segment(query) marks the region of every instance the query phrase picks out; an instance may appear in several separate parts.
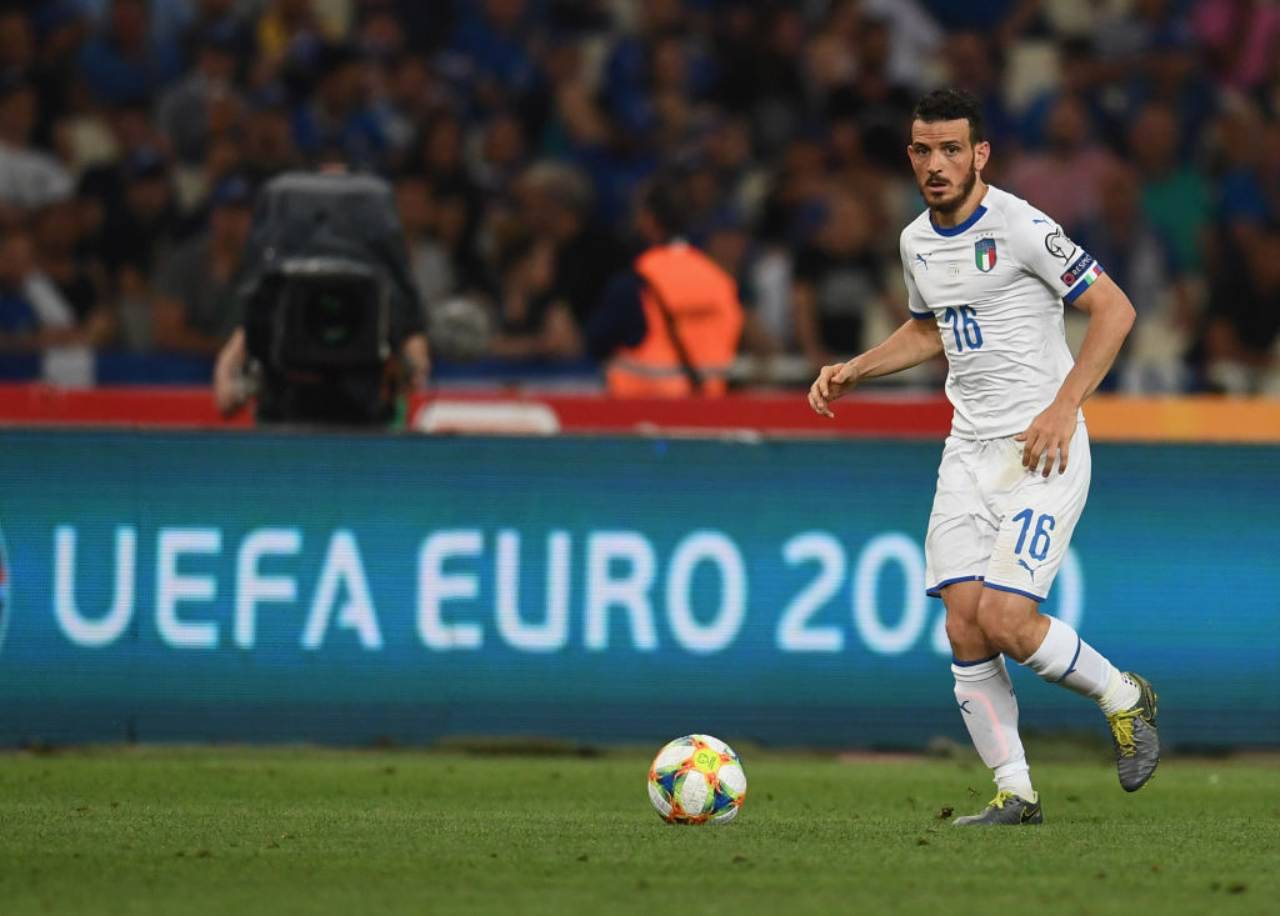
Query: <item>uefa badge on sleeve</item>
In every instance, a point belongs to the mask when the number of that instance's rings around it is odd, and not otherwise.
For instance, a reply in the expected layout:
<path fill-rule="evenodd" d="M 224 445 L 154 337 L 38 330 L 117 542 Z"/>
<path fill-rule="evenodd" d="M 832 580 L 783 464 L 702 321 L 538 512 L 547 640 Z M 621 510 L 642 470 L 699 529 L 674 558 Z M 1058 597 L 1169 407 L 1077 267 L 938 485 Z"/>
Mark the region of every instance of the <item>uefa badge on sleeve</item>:
<path fill-rule="evenodd" d="M 980 272 L 990 272 L 994 267 L 997 260 L 996 245 L 994 239 L 984 238 L 975 242 L 975 263 Z"/>

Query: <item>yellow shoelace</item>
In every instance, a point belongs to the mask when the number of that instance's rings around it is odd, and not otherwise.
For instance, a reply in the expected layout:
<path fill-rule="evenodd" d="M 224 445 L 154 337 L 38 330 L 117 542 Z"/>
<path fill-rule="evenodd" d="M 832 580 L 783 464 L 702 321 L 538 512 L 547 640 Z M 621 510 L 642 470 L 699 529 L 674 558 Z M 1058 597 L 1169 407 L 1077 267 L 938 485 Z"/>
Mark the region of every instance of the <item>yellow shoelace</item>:
<path fill-rule="evenodd" d="M 1134 737 L 1134 721 L 1140 713 L 1138 707 L 1116 713 L 1108 718 L 1112 733 L 1121 754 L 1126 757 L 1133 756 L 1136 752 L 1136 745 Z"/>
<path fill-rule="evenodd" d="M 1002 809 L 1006 803 L 1017 798 L 1016 793 L 1008 790 L 1000 790 L 997 794 L 987 806 L 998 809 Z"/>

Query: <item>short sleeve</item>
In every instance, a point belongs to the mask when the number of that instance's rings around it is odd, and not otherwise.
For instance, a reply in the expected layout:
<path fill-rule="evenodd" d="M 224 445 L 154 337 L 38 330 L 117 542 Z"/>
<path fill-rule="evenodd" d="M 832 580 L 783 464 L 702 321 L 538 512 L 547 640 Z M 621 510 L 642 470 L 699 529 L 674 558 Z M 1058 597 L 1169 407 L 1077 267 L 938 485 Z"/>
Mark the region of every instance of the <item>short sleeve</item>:
<path fill-rule="evenodd" d="M 923 299 L 915 282 L 910 268 L 905 240 L 901 240 L 900 245 L 900 255 L 902 264 L 904 283 L 907 293 L 907 301 L 908 309 L 913 318 L 922 320 L 934 317 L 932 312 Z"/>
<path fill-rule="evenodd" d="M 1103 267 L 1090 254 L 1068 237 L 1059 225 L 1038 211 L 1028 208 L 1013 215 L 1009 229 L 1016 259 L 1023 268 L 1040 279 L 1069 305 L 1103 274 Z"/>

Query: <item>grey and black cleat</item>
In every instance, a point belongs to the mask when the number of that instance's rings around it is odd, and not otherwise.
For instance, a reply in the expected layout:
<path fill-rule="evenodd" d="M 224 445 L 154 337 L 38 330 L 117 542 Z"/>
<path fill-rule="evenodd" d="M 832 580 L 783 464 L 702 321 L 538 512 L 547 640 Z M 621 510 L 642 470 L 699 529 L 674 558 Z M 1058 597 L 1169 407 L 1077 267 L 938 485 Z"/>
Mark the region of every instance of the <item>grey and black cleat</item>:
<path fill-rule="evenodd" d="M 1010 791 L 1001 790 L 982 812 L 976 815 L 958 817 L 952 823 L 957 826 L 1020 825 L 1038 825 L 1043 823 L 1043 815 L 1041 805 L 1038 799 L 1034 802 L 1028 801 Z"/>
<path fill-rule="evenodd" d="M 1108 717 L 1113 739 L 1120 785 L 1127 791 L 1133 792 L 1145 785 L 1156 769 L 1159 762 L 1159 740 L 1157 730 L 1157 694 L 1145 679 L 1133 673 L 1123 675 L 1134 681 L 1140 689 L 1139 702 L 1134 706 Z"/>

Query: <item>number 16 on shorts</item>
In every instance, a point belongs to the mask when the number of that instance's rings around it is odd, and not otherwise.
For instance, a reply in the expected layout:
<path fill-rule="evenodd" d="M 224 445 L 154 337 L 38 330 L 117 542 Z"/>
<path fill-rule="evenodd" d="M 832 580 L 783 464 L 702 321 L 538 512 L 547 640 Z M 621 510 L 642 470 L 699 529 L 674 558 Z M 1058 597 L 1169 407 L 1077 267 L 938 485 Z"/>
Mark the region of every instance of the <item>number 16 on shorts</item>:
<path fill-rule="evenodd" d="M 1078 435 L 1073 441 L 1072 460 L 1065 475 L 1055 474 L 1046 479 L 1028 474 L 1009 496 L 1009 511 L 1005 514 L 995 539 L 985 578 L 986 586 L 1025 595 L 1037 601 L 1043 600 L 1048 595 L 1085 504 L 1091 469 L 1086 438 Z M 1078 460 L 1077 444 L 1084 445 Z"/>

